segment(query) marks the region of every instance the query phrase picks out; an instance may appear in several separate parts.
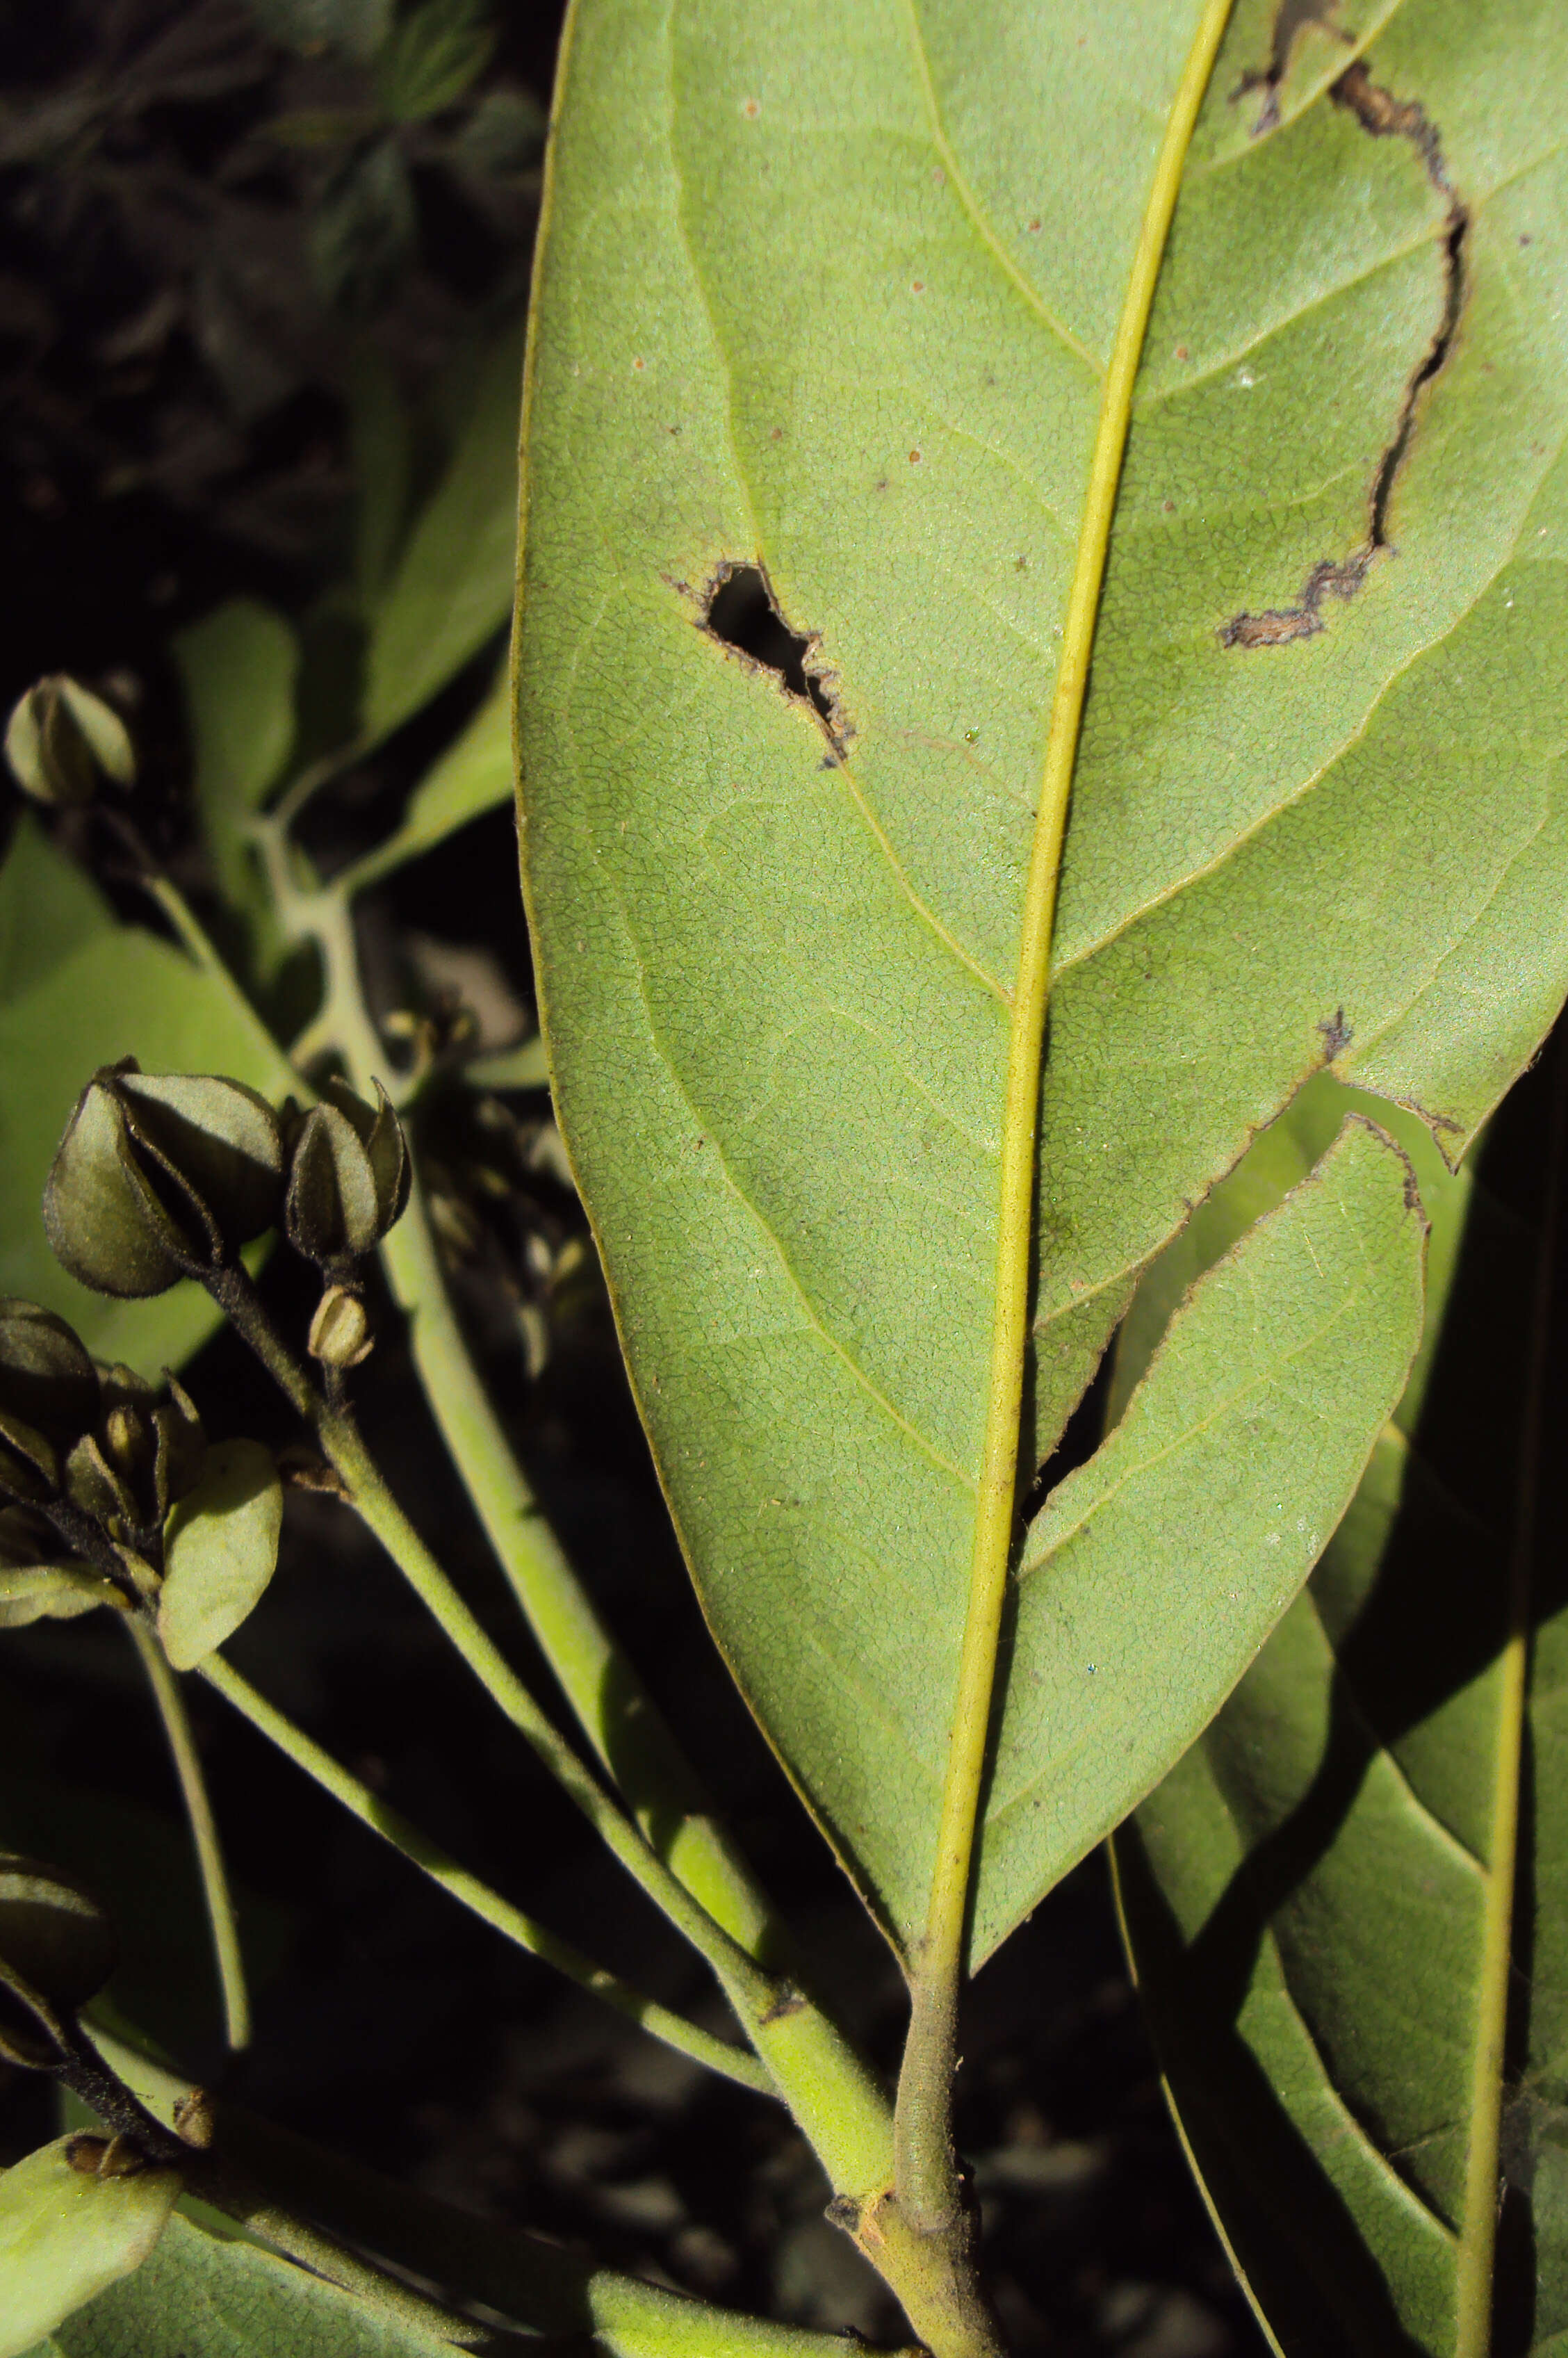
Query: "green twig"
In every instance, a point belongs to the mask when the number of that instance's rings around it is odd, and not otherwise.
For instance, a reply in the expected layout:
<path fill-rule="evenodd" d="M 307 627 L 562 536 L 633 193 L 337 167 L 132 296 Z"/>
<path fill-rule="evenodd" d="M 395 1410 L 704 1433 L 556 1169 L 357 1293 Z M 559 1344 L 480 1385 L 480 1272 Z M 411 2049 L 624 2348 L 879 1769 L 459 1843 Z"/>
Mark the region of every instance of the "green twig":
<path fill-rule="evenodd" d="M 333 1798 L 466 1908 L 503 1936 L 630 2017 L 654 2036 L 707 2067 L 758 2093 L 773 2094 L 772 2081 L 752 2056 L 696 2026 L 596 1964 L 459 1866 L 261 1695 L 219 1653 L 203 1660 L 199 1672 L 243 1717 Z"/>
<path fill-rule="evenodd" d="M 315 1426 L 323 1449 L 348 1488 L 351 1503 L 382 1543 L 452 1646 L 615 1856 L 715 1971 L 747 2020 L 767 2017 L 784 1995 L 777 1981 L 759 1968 L 678 1880 L 547 1716 L 457 1590 L 396 1502 L 349 1415 L 323 1409 Z"/>
<path fill-rule="evenodd" d="M 235 2051 L 248 2045 L 251 2032 L 250 2009 L 238 1929 L 216 1823 L 179 1683 L 165 1655 L 157 1637 L 140 1613 L 125 1617 L 162 1721 L 195 1846 L 223 2005 L 227 2046 Z"/>

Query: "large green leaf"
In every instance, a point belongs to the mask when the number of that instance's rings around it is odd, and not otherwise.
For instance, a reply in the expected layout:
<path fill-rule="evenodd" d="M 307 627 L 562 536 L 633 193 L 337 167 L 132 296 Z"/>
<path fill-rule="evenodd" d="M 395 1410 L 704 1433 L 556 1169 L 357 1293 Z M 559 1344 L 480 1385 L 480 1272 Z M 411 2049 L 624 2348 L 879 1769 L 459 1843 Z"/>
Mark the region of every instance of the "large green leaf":
<path fill-rule="evenodd" d="M 1194 0 L 791 0 L 761 15 L 731 0 L 582 0 L 565 65 L 533 327 L 519 677 L 525 874 L 563 1128 L 601 1242 L 638 1397 L 713 1630 L 794 1777 L 903 1940 L 920 1924 L 967 1586 L 998 1249 L 998 1153 L 1024 875 L 1104 368 L 1175 85 L 1198 18 Z M 1278 75 L 1271 10 L 1243 0 L 1212 78 L 1153 306 L 1113 527 L 1063 876 L 1041 1130 L 1033 1425 L 1040 1455 L 1057 1435 L 1145 1260 L 1323 1063 L 1422 1109 L 1454 1155 L 1538 1044 L 1568 983 L 1563 809 L 1568 313 L 1558 300 L 1568 167 L 1553 126 L 1568 92 L 1568 18 L 1552 0 L 1412 0 L 1357 14 L 1353 36 L 1285 11 Z M 993 1823 L 979 1867 L 978 1952 L 1126 1800 L 1128 1722 L 1098 1725 L 1098 1780 L 1034 1722 L 1033 1833 Z M 815 701 L 704 626 L 711 587 L 734 568 L 761 568 L 818 685 Z M 1159 1673 L 1168 1758 L 1215 1682 L 1186 1637 L 1228 1607 L 1230 1573 L 1201 1568 Z M 1055 1692 L 1065 1641 L 1045 1579 L 1017 1632 L 1000 1752 L 1019 1757 L 1036 1678 Z M 1304 1409 L 1253 1551 L 1302 1518 L 1317 1533 L 1315 1424 Z M 1350 1350 L 1318 1414 L 1365 1414 Z M 1136 1552 L 1103 1568 L 1106 1590 L 1132 1594 Z"/>
<path fill-rule="evenodd" d="M 219 978 L 196 969 L 183 952 L 143 928 L 119 923 L 90 882 L 51 846 L 31 820 L 23 821 L 0 870 L 0 1292 L 37 1300 L 69 1318 L 95 1356 L 122 1360 L 155 1377 L 165 1365 L 178 1366 L 211 1330 L 218 1315 L 205 1294 L 186 1282 L 151 1302 L 114 1303 L 86 1291 L 59 1268 L 45 1242 L 40 1208 L 45 1180 L 77 1095 L 97 1067 L 133 1053 L 146 1068 L 228 1073 L 275 1098 L 287 1092 L 292 1078 L 285 1058 L 243 999 Z"/>
<path fill-rule="evenodd" d="M 378 740 L 417 709 L 499 632 L 511 605 L 514 577 L 517 409 L 521 369 L 520 339 L 508 330 L 474 367 L 469 396 L 445 472 L 413 527 L 371 621 L 363 716 L 366 737 Z"/>
<path fill-rule="evenodd" d="M 1476 2358 L 1492 2319 L 1498 2353 L 1556 2350 L 1568 2328 L 1568 2222 L 1563 2215 L 1564 1950 L 1563 1694 L 1568 1671 L 1558 1491 L 1521 1450 L 1530 1390 L 1539 1238 L 1517 1206 L 1539 1192 L 1545 1089 L 1488 1148 L 1477 1179 L 1429 1180 L 1440 1321 L 1341 1528 L 1300 1599 L 1208 1732 L 1117 1839 L 1118 1866 L 1131 1948 L 1183 2126 L 1238 2260 L 1288 2358 L 1402 2351 L 1436 2358 Z M 1527 1718 L 1516 1717 L 1523 1638 L 1505 1651 L 1522 1497 L 1539 1525 Z M 1208 1250 L 1250 1215 L 1246 1196 L 1271 1178 L 1255 1154 L 1208 1207 Z M 1517 1198 L 1510 1206 L 1487 1184 L 1495 1155 Z M 1165 1292 L 1172 1272 L 1157 1263 L 1146 1287 Z M 1524 1780 L 1517 1844 L 1508 1812 Z M 1499 2147 L 1505 2198 L 1496 2255 Z"/>

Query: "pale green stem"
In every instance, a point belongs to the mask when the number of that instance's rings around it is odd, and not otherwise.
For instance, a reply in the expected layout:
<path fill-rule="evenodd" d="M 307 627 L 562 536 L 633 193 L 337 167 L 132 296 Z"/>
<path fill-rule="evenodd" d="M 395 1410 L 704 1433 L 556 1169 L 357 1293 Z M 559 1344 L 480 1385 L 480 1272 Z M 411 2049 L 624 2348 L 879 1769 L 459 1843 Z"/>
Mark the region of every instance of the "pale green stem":
<path fill-rule="evenodd" d="M 46 2002 L 7 1967 L 5 1979 L 22 1996 L 35 2021 L 47 2026 L 59 2054 L 49 2069 L 106 2126 L 135 2140 L 152 2161 L 178 2169 L 184 2191 L 249 2227 L 280 2251 L 357 2295 L 400 2323 L 468 2347 L 492 2340 L 486 2329 L 382 2273 L 304 2219 L 297 2217 L 211 2147 L 211 2102 L 202 2096 L 206 2135 L 193 2140 L 190 2122 L 172 2126 L 155 2109 L 157 2099 L 171 2083 L 171 2076 L 157 2069 L 150 2088 L 146 2071 L 121 2072 L 123 2056 L 137 2066 L 146 2060 L 98 2030 L 91 2039 L 75 2016 L 55 2017 Z M 200 2093 L 172 2082 L 177 2093 L 194 2098 Z"/>
<path fill-rule="evenodd" d="M 363 2301 L 374 2314 L 416 2334 L 421 2341 L 430 2338 L 457 2348 L 485 2348 L 496 2340 L 491 2330 L 387 2274 L 274 2200 L 268 2193 L 218 2162 L 209 2162 L 198 2154 L 184 2168 L 187 2191 L 238 2222 L 280 2253 Z"/>
<path fill-rule="evenodd" d="M 968 1603 L 953 1713 L 926 1930 L 914 1961 L 910 2026 L 898 2093 L 896 2186 L 903 2215 L 921 2234 L 950 2234 L 963 2207 L 950 2133 L 957 2021 L 978 1821 L 983 1790 L 998 1645 L 1012 1545 L 1028 1318 L 1041 1070 L 1060 859 L 1105 563 L 1127 435 L 1134 380 L 1191 135 L 1232 1 L 1206 0 L 1167 124 L 1105 381 L 1060 657 L 1022 916 L 1002 1120 L 994 1318 Z"/>
<path fill-rule="evenodd" d="M 249 2003 L 237 1924 L 214 1815 L 179 1683 L 154 1631 L 139 1613 L 124 1616 L 160 1715 L 177 1774 L 197 1856 L 223 2006 L 227 2045 L 235 2051 L 248 2046 L 251 2031 Z"/>
<path fill-rule="evenodd" d="M 662 1860 L 544 1712 L 441 1569 L 388 1489 L 351 1418 L 323 1408 L 315 1426 L 324 1451 L 346 1485 L 351 1504 L 381 1542 L 452 1646 L 620 1863 L 711 1966 L 749 2028 L 765 2024 L 789 1995 L 786 1985 L 761 1969 L 707 1913 Z"/>
<path fill-rule="evenodd" d="M 244 1718 L 342 1806 L 463 1906 L 517 1946 L 550 1964 L 586 1989 L 629 2016 L 655 2037 L 705 2066 L 760 2093 L 773 2094 L 771 2080 L 753 2057 L 696 2026 L 595 1963 L 458 1865 L 260 1694 L 217 1652 L 200 1664 L 200 1674 Z"/>

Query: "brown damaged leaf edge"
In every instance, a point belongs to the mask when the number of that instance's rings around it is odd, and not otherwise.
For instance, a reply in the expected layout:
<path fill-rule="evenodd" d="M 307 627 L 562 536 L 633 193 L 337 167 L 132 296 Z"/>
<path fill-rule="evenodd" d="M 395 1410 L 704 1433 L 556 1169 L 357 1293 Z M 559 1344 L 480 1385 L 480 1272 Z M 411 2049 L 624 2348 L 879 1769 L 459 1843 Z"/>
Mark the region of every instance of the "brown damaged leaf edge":
<path fill-rule="evenodd" d="M 1280 94 L 1298 36 L 1311 26 L 1349 47 L 1355 37 L 1333 22 L 1339 0 L 1281 0 L 1275 18 L 1267 66 L 1245 72 L 1228 96 L 1232 104 L 1258 91 L 1263 92 L 1263 103 L 1252 130 L 1254 138 L 1278 127 L 1280 121 Z"/>
<path fill-rule="evenodd" d="M 796 631 L 784 615 L 766 569 L 758 562 L 725 558 L 713 568 L 698 595 L 700 612 L 697 627 L 731 658 L 761 676 L 812 713 L 828 741 L 830 757 L 825 766 L 837 767 L 845 758 L 854 732 L 841 708 L 837 674 L 819 661 L 820 633 Z M 674 585 L 688 597 L 694 595 L 685 583 Z"/>
<path fill-rule="evenodd" d="M 1393 490 L 1412 442 L 1420 395 L 1445 363 L 1454 342 L 1465 298 L 1465 250 L 1470 226 L 1470 211 L 1449 177 L 1439 132 L 1419 102 L 1401 100 L 1372 80 L 1366 60 L 1357 60 L 1329 87 L 1332 102 L 1353 114 L 1368 136 L 1405 139 L 1414 149 L 1429 183 L 1445 201 L 1444 308 L 1438 329 L 1407 384 L 1392 436 L 1379 463 L 1368 496 L 1368 527 L 1366 540 L 1342 560 L 1322 559 L 1310 572 L 1295 606 L 1236 614 L 1218 633 L 1222 646 L 1251 649 L 1289 644 L 1321 633 L 1326 626 L 1322 609 L 1328 597 L 1348 601 L 1361 589 L 1377 557 L 1397 553 L 1387 532 Z M 1292 37 L 1302 22 L 1322 20 L 1303 16 L 1292 26 Z M 1275 72 L 1273 61 L 1260 82 Z M 1258 131 L 1269 127 L 1260 115 Z"/>

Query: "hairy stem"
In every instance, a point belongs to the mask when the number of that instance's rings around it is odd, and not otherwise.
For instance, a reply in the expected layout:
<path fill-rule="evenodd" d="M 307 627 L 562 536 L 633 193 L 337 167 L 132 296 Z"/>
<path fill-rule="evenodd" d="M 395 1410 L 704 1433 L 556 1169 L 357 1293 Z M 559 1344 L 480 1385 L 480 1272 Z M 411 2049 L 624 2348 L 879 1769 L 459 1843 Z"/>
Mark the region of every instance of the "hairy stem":
<path fill-rule="evenodd" d="M 201 1662 L 200 1673 L 243 1716 L 334 1799 L 467 1909 L 516 1945 L 550 1964 L 699 2063 L 760 2093 L 773 2094 L 773 2082 L 756 2060 L 676 2014 L 594 1963 L 460 1866 L 259 1693 L 217 1652 Z"/>
<path fill-rule="evenodd" d="M 1193 127 L 1230 11 L 1230 0 L 1206 0 L 1168 121 L 1103 388 L 1098 430 L 1065 620 L 1022 916 L 1019 968 L 1013 995 L 1002 1130 L 994 1319 L 968 1602 L 952 1723 L 926 1929 L 914 1964 L 911 2020 L 898 2093 L 896 2187 L 903 2215 L 920 2234 L 948 2234 L 958 2230 L 963 2206 L 950 2131 L 957 1996 L 962 1972 L 977 1827 L 983 1792 L 998 1645 L 1012 1545 L 1030 1288 L 1041 1068 L 1061 853 L 1100 593 L 1140 355 Z"/>
<path fill-rule="evenodd" d="M 127 1616 L 129 1628 L 156 1703 L 171 1753 L 195 1848 L 222 1994 L 228 2047 L 237 2050 L 249 2045 L 250 2010 L 237 1923 L 215 1820 L 178 1680 L 169 1665 L 157 1637 L 140 1614 Z"/>

